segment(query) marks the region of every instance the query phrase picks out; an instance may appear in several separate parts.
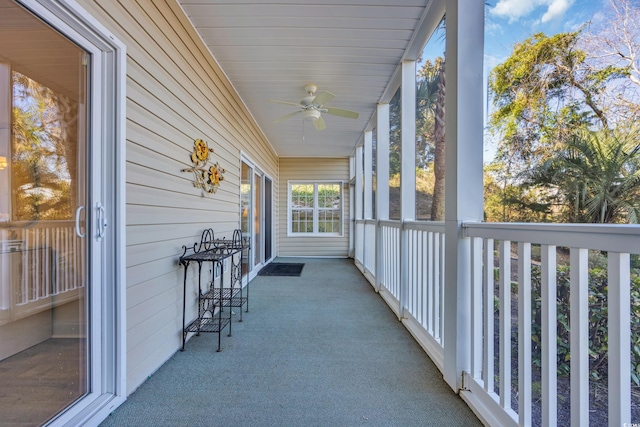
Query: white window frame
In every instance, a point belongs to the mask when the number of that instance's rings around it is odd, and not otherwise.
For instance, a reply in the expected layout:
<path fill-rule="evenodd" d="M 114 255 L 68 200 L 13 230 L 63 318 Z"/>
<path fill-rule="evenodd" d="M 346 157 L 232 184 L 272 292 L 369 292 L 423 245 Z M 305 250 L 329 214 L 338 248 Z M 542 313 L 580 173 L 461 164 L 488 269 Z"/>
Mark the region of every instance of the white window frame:
<path fill-rule="evenodd" d="M 289 180 L 287 188 L 287 237 L 342 237 L 344 233 L 344 181 L 340 180 Z M 319 232 L 319 213 L 321 209 L 318 206 L 318 185 L 333 184 L 340 186 L 340 232 Z M 314 185 L 314 191 L 313 224 L 313 232 L 292 232 L 293 207 L 292 200 L 292 186 L 297 184 L 308 185 Z"/>
<path fill-rule="evenodd" d="M 87 231 L 87 244 L 93 246 L 95 254 L 88 267 L 92 270 L 92 283 L 88 296 L 92 301 L 89 315 L 92 338 L 88 356 L 91 361 L 88 374 L 90 379 L 88 394 L 72 405 L 47 424 L 48 426 L 77 425 L 97 425 L 126 400 L 126 315 L 125 226 L 126 200 L 125 188 L 126 118 L 126 46 L 74 0 L 16 0 L 53 28 L 91 54 L 90 89 L 90 141 L 91 158 L 88 165 L 93 174 L 91 185 L 92 202 L 104 207 L 105 219 L 109 227 L 103 239 L 96 237 L 96 230 Z M 92 212 L 97 208 L 92 206 L 85 211 Z M 92 214 L 87 223 L 92 224 L 94 219 Z"/>

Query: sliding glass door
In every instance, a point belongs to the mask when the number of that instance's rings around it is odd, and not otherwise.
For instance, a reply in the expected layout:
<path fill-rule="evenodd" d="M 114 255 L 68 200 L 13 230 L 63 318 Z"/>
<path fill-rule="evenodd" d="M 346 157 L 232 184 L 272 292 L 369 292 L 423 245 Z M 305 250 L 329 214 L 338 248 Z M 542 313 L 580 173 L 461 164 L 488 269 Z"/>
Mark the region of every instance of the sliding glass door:
<path fill-rule="evenodd" d="M 105 206 L 104 189 L 109 168 L 105 166 L 105 153 L 96 120 L 96 87 L 100 80 L 96 78 L 100 61 L 93 46 L 81 37 L 72 38 L 17 2 L 0 0 L 0 424 L 37 425 L 72 419 L 107 390 L 113 390 L 115 381 L 106 377 L 105 362 L 114 363 L 113 350 L 106 345 L 101 322 L 107 323 L 114 318 L 114 313 L 104 311 L 107 284 L 105 264 L 114 260 L 106 255 L 106 245 L 114 245 L 105 225 L 114 217 Z M 28 2 L 30 7 L 50 16 L 37 2 Z M 57 24 L 74 33 L 56 17 Z"/>
<path fill-rule="evenodd" d="M 241 228 L 244 235 L 250 237 L 252 254 L 245 271 L 252 272 L 267 262 L 273 257 L 272 224 L 272 180 L 251 162 L 245 159 L 241 165 Z"/>

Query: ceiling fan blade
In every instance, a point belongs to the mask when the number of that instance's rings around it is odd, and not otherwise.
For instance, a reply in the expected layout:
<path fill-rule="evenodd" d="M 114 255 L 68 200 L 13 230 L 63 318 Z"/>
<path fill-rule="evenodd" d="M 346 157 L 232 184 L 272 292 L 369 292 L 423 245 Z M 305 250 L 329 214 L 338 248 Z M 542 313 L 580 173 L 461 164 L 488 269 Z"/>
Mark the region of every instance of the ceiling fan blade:
<path fill-rule="evenodd" d="M 312 103 L 316 105 L 321 106 L 332 100 L 336 96 L 330 92 L 322 91 L 313 99 Z"/>
<path fill-rule="evenodd" d="M 300 110 L 301 111 L 296 111 L 294 112 L 281 117 L 273 121 L 274 124 L 283 121 L 292 117 L 299 113 L 303 112 Z"/>
<path fill-rule="evenodd" d="M 300 107 L 300 104 L 298 103 L 290 102 L 286 101 L 272 100 L 268 100 L 271 102 L 288 105 L 297 106 L 295 107 Z"/>
<path fill-rule="evenodd" d="M 326 129 L 326 125 L 325 122 L 321 116 L 319 118 L 313 121 L 314 127 L 315 125 L 316 130 L 320 131 Z"/>
<path fill-rule="evenodd" d="M 352 111 L 343 109 L 335 108 L 326 108 L 326 113 L 329 114 L 347 118 L 358 119 L 359 117 L 359 113 Z M 324 113 L 324 108 L 323 111 Z"/>

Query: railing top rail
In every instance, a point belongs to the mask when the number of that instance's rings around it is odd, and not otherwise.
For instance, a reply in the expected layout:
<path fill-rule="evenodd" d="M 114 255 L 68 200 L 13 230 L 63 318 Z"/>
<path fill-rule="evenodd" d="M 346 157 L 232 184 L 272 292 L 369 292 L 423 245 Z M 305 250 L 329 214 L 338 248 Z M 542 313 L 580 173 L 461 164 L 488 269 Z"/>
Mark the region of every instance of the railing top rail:
<path fill-rule="evenodd" d="M 552 224 L 530 223 L 492 223 L 468 222 L 463 224 L 463 232 L 465 237 L 473 237 L 528 242 L 536 244 L 544 244 L 607 251 L 640 254 L 640 225 L 604 224 Z"/>
<path fill-rule="evenodd" d="M 411 221 L 407 220 L 403 221 L 399 220 L 379 220 L 377 225 L 381 226 L 395 228 L 400 228 L 410 230 L 417 230 L 437 232 L 444 233 L 445 223 L 441 221 Z"/>

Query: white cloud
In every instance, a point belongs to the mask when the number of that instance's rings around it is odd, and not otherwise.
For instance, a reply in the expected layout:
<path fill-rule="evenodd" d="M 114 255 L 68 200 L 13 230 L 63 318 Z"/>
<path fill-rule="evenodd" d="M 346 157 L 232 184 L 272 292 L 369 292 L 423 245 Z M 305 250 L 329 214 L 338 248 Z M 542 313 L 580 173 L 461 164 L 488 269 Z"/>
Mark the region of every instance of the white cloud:
<path fill-rule="evenodd" d="M 542 16 L 541 21 L 545 23 L 558 18 L 562 17 L 572 4 L 574 0 L 552 0 L 548 7 L 547 12 Z"/>
<path fill-rule="evenodd" d="M 510 21 L 515 21 L 522 17 L 527 15 L 533 11 L 540 1 L 541 0 L 499 0 L 495 6 L 491 11 L 492 14 L 497 16 L 509 18 Z"/>
<path fill-rule="evenodd" d="M 561 18 L 564 14 L 574 2 L 576 0 L 499 0 L 495 6 L 491 11 L 491 14 L 501 17 L 508 18 L 511 23 L 529 15 L 539 7 L 546 7 L 546 10 L 540 19 L 543 24 L 555 19 Z"/>

